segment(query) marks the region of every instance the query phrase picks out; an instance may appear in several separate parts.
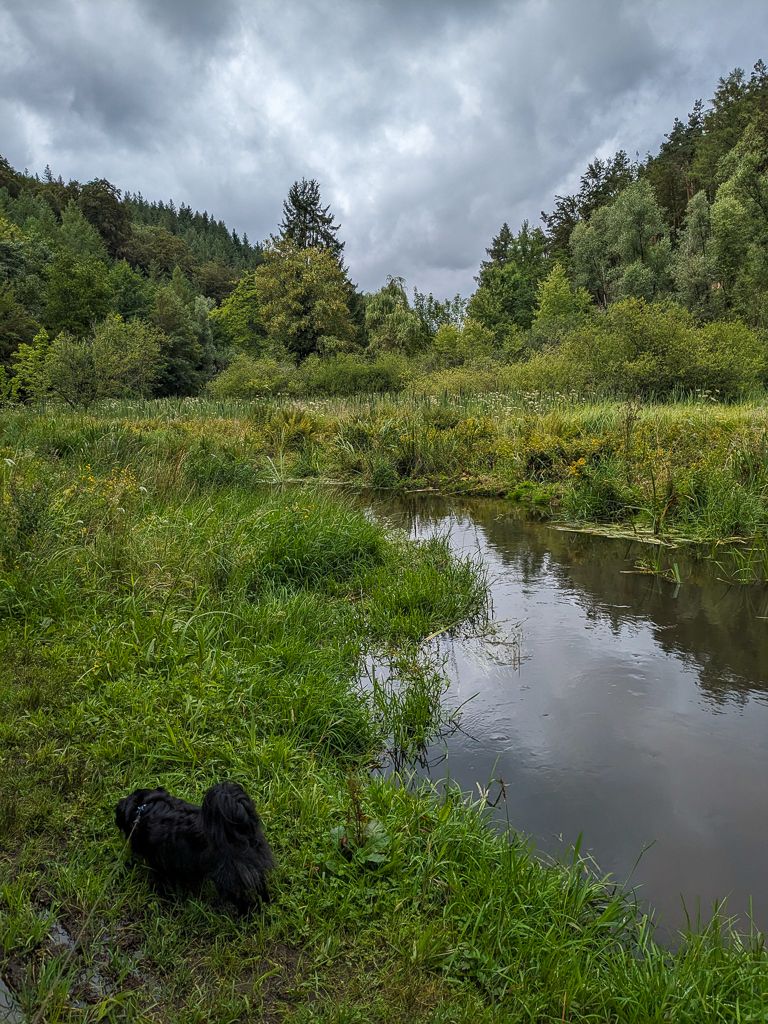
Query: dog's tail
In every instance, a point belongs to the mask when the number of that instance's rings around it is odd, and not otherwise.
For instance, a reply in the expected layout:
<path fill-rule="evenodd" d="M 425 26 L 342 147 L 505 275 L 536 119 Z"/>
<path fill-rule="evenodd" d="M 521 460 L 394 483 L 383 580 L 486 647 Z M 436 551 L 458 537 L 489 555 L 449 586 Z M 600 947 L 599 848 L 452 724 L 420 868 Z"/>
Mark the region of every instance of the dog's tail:
<path fill-rule="evenodd" d="M 260 818 L 249 796 L 241 786 L 233 782 L 222 782 L 211 787 L 204 796 L 202 807 L 203 827 L 214 852 L 213 879 L 221 895 L 231 900 L 244 910 L 253 900 L 254 895 L 264 902 L 270 901 L 265 876 L 274 866 L 274 858 L 263 831 Z"/>

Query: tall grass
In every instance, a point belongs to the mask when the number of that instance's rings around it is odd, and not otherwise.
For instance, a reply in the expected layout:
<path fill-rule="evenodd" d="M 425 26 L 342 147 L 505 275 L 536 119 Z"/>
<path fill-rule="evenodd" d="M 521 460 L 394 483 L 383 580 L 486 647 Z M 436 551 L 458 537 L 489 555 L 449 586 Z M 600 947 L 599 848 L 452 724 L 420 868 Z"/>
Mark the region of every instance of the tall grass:
<path fill-rule="evenodd" d="M 7 414 L 0 423 L 0 773 L 0 972 L 31 1021 L 334 1021 L 750 1021 L 763 1019 L 768 991 L 768 964 L 760 935 L 737 939 L 723 922 L 684 937 L 676 954 L 657 947 L 649 921 L 576 855 L 569 865 L 544 864 L 515 833 L 501 836 L 487 827 L 484 803 L 406 785 L 407 776 L 371 777 L 368 771 L 388 745 L 414 754 L 441 724 L 442 675 L 423 640 L 485 614 L 486 591 L 480 566 L 454 559 L 444 541 L 418 545 L 383 530 L 341 496 L 310 490 L 255 488 L 276 420 L 285 427 L 285 411 L 267 407 L 247 416 L 176 415 L 177 402 L 96 416 Z M 155 895 L 141 866 L 129 866 L 112 820 L 114 801 L 134 786 L 160 784 L 192 800 L 223 776 L 238 779 L 252 792 L 279 860 L 273 904 L 247 920 L 234 920 L 209 892 L 170 901 Z M 311 444 L 324 453 L 363 414 L 340 407 L 336 413 L 311 408 L 290 449 L 297 461 Z M 387 421 L 404 409 L 377 404 L 357 428 L 401 442 Z M 457 429 L 451 410 L 422 407 L 437 432 Z M 390 664 L 376 686 L 359 685 L 364 664 Z M 548 412 L 552 436 L 570 436 L 568 412 Z M 351 857 L 342 853 L 339 837 L 351 838 Z"/>
<path fill-rule="evenodd" d="M 727 405 L 690 399 L 662 405 L 610 401 L 578 402 L 573 395 L 506 394 L 438 395 L 412 393 L 404 396 L 367 396 L 309 401 L 278 399 L 250 403 L 177 400 L 149 403 L 110 403 L 95 415 L 55 418 L 8 412 L 0 430 L 0 445 L 9 458 L 20 448 L 36 450 L 75 465 L 89 460 L 96 469 L 117 463 L 139 469 L 159 487 L 255 486 L 261 483 L 317 479 L 350 484 L 358 488 L 433 489 L 452 492 L 505 495 L 526 505 L 539 516 L 575 523 L 611 523 L 643 533 L 712 544 L 734 539 L 759 574 L 761 546 L 768 535 L 768 408 L 762 400 Z"/>

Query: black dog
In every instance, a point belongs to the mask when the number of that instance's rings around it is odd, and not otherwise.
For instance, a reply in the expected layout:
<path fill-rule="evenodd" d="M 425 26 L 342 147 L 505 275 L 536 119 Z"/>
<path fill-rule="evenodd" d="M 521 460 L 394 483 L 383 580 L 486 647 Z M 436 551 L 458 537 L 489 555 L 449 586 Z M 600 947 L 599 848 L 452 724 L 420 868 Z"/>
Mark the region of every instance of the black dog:
<path fill-rule="evenodd" d="M 206 878 L 211 878 L 221 897 L 234 903 L 240 913 L 245 913 L 256 901 L 269 902 L 266 875 L 274 866 L 274 858 L 251 799 L 239 784 L 224 781 L 211 787 L 206 793 L 201 807 L 170 795 L 165 789 L 138 789 L 118 802 L 116 809 L 116 824 L 129 841 L 133 853 L 142 857 L 153 870 L 159 887 L 178 886 L 189 889 L 198 888 Z"/>

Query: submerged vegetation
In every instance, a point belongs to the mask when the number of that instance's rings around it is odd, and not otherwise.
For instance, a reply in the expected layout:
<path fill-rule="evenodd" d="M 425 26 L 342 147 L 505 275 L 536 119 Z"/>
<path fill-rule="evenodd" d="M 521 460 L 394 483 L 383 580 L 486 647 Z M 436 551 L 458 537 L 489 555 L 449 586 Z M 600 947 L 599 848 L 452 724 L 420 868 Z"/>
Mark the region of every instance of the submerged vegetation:
<path fill-rule="evenodd" d="M 153 418 L 5 415 L 1 435 L 0 618 L 1 768 L 10 785 L 0 794 L 0 969 L 31 1021 L 218 1021 L 257 1018 L 292 1021 L 499 1020 L 733 1021 L 759 1019 L 768 996 L 768 964 L 760 937 L 727 939 L 716 923 L 669 953 L 654 944 L 650 923 L 627 898 L 594 876 L 578 856 L 565 866 L 542 864 L 521 837 L 487 830 L 482 807 L 453 792 L 411 791 L 398 776 L 377 779 L 367 773 L 389 741 L 415 750 L 439 719 L 440 676 L 424 638 L 485 614 L 486 590 L 480 566 L 454 558 L 440 540 L 418 546 L 386 531 L 340 498 L 305 490 L 253 489 L 262 463 L 249 459 L 247 446 L 270 429 L 285 440 L 284 456 L 300 459 L 308 426 L 289 409 L 260 424 L 167 405 Z M 167 902 L 153 893 L 141 868 L 128 869 L 112 817 L 113 804 L 128 789 L 155 781 L 190 799 L 223 776 L 239 779 L 253 793 L 279 861 L 273 905 L 249 920 L 234 920 L 208 895 Z M 391 668 L 386 685 L 360 686 L 363 665 L 374 656 Z"/>

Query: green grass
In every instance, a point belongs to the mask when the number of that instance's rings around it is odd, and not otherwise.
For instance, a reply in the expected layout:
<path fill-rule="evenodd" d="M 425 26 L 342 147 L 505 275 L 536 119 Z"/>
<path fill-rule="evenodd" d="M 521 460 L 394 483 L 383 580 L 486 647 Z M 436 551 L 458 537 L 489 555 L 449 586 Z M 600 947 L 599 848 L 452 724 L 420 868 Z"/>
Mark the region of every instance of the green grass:
<path fill-rule="evenodd" d="M 718 925 L 684 938 L 677 953 L 659 948 L 638 908 L 591 873 L 577 855 L 570 865 L 545 865 L 518 835 L 500 836 L 487 825 L 484 805 L 369 774 L 384 749 L 393 746 L 408 760 L 443 723 L 440 701 L 445 681 L 424 638 L 486 616 L 483 567 L 452 557 L 445 542 L 416 545 L 372 522 L 341 495 L 309 489 L 258 489 L 276 420 L 295 437 L 286 460 L 333 450 L 338 431 L 354 421 L 345 411 L 259 409 L 235 416 L 189 403 L 159 403 L 139 410 L 107 409 L 97 416 L 9 414 L 0 419 L 0 952 L 0 971 L 32 1021 L 291 1022 L 489 1021 L 759 1021 L 768 998 L 768 963 L 760 936 L 740 940 Z M 209 892 L 172 902 L 159 899 L 140 867 L 130 868 L 112 818 L 115 801 L 134 786 L 160 784 L 191 800 L 224 776 L 240 780 L 255 797 L 278 860 L 273 905 L 246 920 L 234 920 Z M 390 670 L 363 686 L 363 666 L 374 660 Z M 371 414 L 384 423 L 394 407 L 376 404 Z M 60 928 L 77 942 L 69 949 Z M 352 856 L 340 855 L 341 836 Z"/>
<path fill-rule="evenodd" d="M 259 483 L 318 479 L 354 487 L 507 496 L 542 518 L 577 524 L 611 524 L 645 535 L 698 544 L 705 555 L 714 548 L 720 572 L 736 582 L 766 580 L 768 532 L 768 409 L 764 397 L 727 405 L 705 400 L 662 404 L 610 401 L 581 401 L 568 395 L 482 393 L 469 395 L 411 393 L 399 396 L 353 396 L 345 399 L 309 400 L 273 399 L 249 403 L 191 399 L 105 404 L 95 415 L 58 417 L 8 411 L 0 441 L 10 456 L 20 447 L 47 453 L 75 465 L 89 460 L 96 469 L 127 464 L 148 474 L 161 490 L 211 485 L 251 488 Z"/>

